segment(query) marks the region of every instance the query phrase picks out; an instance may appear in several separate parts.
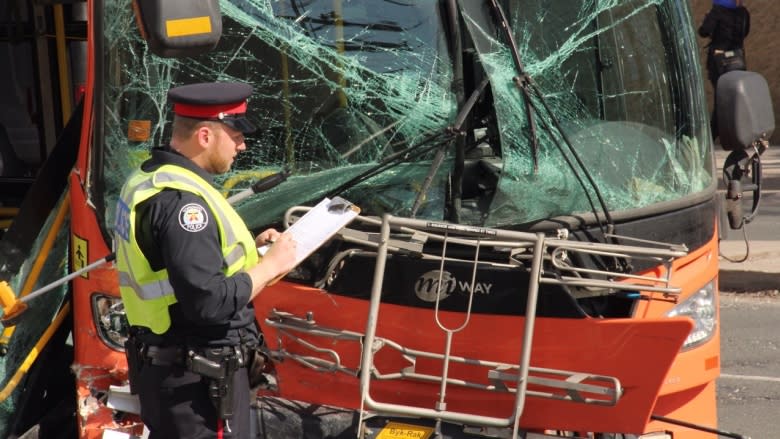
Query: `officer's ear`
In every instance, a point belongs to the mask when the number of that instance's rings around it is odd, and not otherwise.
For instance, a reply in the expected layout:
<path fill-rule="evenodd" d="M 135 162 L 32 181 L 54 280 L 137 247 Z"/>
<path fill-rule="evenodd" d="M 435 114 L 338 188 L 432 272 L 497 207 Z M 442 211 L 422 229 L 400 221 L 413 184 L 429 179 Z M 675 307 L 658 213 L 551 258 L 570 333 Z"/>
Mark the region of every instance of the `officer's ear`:
<path fill-rule="evenodd" d="M 211 124 L 207 123 L 202 123 L 197 126 L 193 134 L 197 144 L 203 150 L 207 149 L 212 144 L 216 141 L 217 136 L 217 132 Z"/>

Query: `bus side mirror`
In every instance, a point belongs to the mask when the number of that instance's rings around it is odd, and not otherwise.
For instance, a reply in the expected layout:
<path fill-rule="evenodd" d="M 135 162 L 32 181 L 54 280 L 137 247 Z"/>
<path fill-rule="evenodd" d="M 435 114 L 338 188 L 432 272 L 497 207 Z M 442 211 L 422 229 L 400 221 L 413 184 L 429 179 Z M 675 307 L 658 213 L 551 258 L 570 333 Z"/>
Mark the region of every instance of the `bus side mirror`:
<path fill-rule="evenodd" d="M 767 83 L 763 77 L 755 72 L 741 71 L 732 71 L 721 76 L 718 81 L 716 94 L 718 133 L 722 147 L 730 153 L 723 166 L 724 183 L 726 187 L 726 209 L 730 229 L 739 229 L 754 219 L 760 203 L 762 169 L 760 156 L 769 146 L 769 139 L 775 128 L 771 97 Z M 748 214 L 743 214 L 744 192 L 750 192 L 752 205 Z"/>
<path fill-rule="evenodd" d="M 137 24 L 142 36 L 146 41 L 152 53 L 161 57 L 183 57 L 197 55 L 212 50 L 217 44 L 222 34 L 222 20 L 218 0 L 132 0 L 133 7 Z"/>
<path fill-rule="evenodd" d="M 717 82 L 716 95 L 718 133 L 722 147 L 727 151 L 752 148 L 759 141 L 767 141 L 774 131 L 775 125 L 771 96 L 766 80 L 758 73 L 746 71 L 732 71 L 722 75 Z"/>

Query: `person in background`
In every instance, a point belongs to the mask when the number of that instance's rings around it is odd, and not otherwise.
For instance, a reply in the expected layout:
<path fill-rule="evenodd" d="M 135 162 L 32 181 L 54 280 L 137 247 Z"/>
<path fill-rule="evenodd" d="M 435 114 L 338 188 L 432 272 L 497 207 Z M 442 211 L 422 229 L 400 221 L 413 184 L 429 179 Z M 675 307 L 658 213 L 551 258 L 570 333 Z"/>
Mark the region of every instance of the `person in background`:
<path fill-rule="evenodd" d="M 744 47 L 744 41 L 750 31 L 750 15 L 742 0 L 713 0 L 711 9 L 705 16 L 703 21 L 698 30 L 699 36 L 711 39 L 707 46 L 707 56 L 706 65 L 708 76 L 713 88 L 713 97 L 717 99 L 717 83 L 720 76 L 728 71 L 737 70 L 746 70 Z M 711 128 L 713 139 L 718 137 L 716 106 L 714 104 L 711 119 Z"/>
<path fill-rule="evenodd" d="M 246 149 L 244 134 L 255 130 L 245 116 L 251 85 L 237 83 L 201 83 L 172 88 L 168 94 L 174 113 L 170 145 L 153 149 L 150 159 L 128 177 L 117 204 L 115 242 L 121 293 L 130 327 L 130 337 L 126 345 L 131 392 L 139 395 L 142 419 L 153 439 L 198 438 L 249 438 L 251 388 L 263 383 L 265 367 L 271 360 L 261 354 L 262 336 L 255 318 L 252 301 L 264 287 L 294 268 L 296 243 L 288 236 L 270 228 L 255 238 L 229 203 L 213 186 L 212 175 L 228 172 L 237 154 Z M 270 243 L 270 248 L 260 260 L 257 246 Z"/>

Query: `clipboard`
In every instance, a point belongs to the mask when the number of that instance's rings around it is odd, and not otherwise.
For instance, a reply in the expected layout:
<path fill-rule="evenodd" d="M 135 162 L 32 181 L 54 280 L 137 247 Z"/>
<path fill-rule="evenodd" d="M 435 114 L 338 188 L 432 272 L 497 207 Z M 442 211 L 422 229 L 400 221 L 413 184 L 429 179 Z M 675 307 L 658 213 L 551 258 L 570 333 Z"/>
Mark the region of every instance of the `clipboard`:
<path fill-rule="evenodd" d="M 355 218 L 361 212 L 360 208 L 343 198 L 337 196 L 332 199 L 326 197 L 291 225 L 284 233 L 289 233 L 296 242 L 296 265 L 299 264 Z M 257 249 L 261 256 L 266 252 L 268 246 L 263 246 Z"/>

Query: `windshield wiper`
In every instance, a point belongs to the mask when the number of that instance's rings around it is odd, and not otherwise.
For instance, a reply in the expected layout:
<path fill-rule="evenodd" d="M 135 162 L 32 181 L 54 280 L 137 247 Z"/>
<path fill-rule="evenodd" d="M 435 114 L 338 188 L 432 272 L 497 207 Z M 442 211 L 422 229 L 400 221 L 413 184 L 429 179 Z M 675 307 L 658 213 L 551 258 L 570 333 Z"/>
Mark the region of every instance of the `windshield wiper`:
<path fill-rule="evenodd" d="M 590 194 L 568 155 L 563 151 L 559 142 L 555 141 L 556 135 L 551 135 L 555 145 L 580 183 L 600 229 L 605 236 L 612 236 L 614 231 L 614 221 L 598 186 L 562 128 L 558 119 L 547 103 L 544 97 L 526 71 L 520 57 L 518 48 L 513 36 L 509 22 L 503 10 L 496 0 L 488 0 L 495 20 L 504 34 L 509 46 L 514 64 L 518 74 L 513 80 L 519 90 L 523 93 L 530 130 L 534 157 L 534 171 L 537 172 L 538 137 L 535 120 L 532 114 L 541 114 L 533 100 L 534 96 L 539 101 L 555 127 L 555 132 L 545 118 L 541 118 L 543 127 L 551 134 L 557 133 L 565 144 L 570 154 L 575 160 L 578 166 L 585 175 L 597 198 L 606 223 L 606 231 Z"/>
<path fill-rule="evenodd" d="M 401 150 L 389 155 L 374 166 L 354 177 L 328 193 L 328 197 L 332 198 L 343 193 L 354 186 L 395 166 L 421 156 L 444 144 L 448 143 L 456 136 L 448 130 L 439 130 L 430 134 L 422 140 Z M 390 146 L 396 146 L 403 142 L 399 142 Z"/>
<path fill-rule="evenodd" d="M 461 137 L 466 136 L 462 129 L 467 117 L 480 97 L 481 97 L 489 82 L 488 78 L 485 78 L 472 93 L 468 100 L 462 106 L 457 115 L 453 124 L 447 130 L 455 136 Z M 410 216 L 414 218 L 425 197 L 425 195 L 432 182 L 435 175 L 443 161 L 448 144 L 443 144 L 437 151 L 424 181 L 412 207 Z"/>
<path fill-rule="evenodd" d="M 332 197 L 339 195 L 358 184 L 395 166 L 421 156 L 433 150 L 438 148 L 430 168 L 412 208 L 412 218 L 418 208 L 438 168 L 443 160 L 445 151 L 454 139 L 466 135 L 462 130 L 463 124 L 489 82 L 487 78 L 479 84 L 470 97 L 459 110 L 452 124 L 444 129 L 434 132 L 422 140 L 400 151 L 393 153 L 372 167 L 346 182 L 337 188 L 329 192 L 327 196 Z"/>

